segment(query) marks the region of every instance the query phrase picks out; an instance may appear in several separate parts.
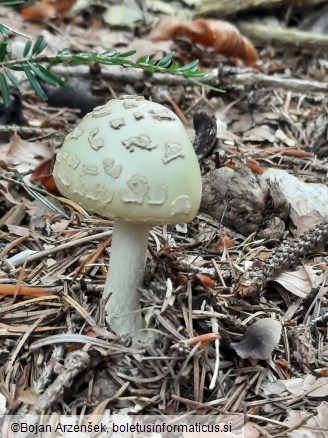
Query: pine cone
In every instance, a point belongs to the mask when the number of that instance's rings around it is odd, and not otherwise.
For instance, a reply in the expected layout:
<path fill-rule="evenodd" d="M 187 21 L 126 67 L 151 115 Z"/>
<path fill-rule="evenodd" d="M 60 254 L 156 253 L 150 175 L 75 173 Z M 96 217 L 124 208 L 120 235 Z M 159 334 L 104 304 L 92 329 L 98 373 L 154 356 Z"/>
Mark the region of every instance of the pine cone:
<path fill-rule="evenodd" d="M 241 297 L 255 299 L 265 287 L 268 281 L 274 276 L 300 263 L 300 260 L 310 254 L 316 247 L 320 243 L 325 245 L 328 241 L 328 223 L 322 223 L 305 232 L 299 237 L 290 241 L 284 240 L 279 247 L 273 250 L 272 254 L 268 260 L 263 265 L 263 270 L 245 271 L 239 280 L 235 288 L 235 293 Z"/>

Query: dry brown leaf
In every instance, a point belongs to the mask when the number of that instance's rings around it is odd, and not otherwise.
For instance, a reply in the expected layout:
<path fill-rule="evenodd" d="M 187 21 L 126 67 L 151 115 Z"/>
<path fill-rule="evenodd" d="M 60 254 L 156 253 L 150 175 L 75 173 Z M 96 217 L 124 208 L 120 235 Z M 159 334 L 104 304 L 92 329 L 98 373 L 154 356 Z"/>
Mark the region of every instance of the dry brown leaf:
<path fill-rule="evenodd" d="M 31 389 L 29 387 L 28 389 L 20 391 L 17 391 L 16 397 L 16 401 L 17 400 L 26 404 L 33 405 L 35 404 L 39 397 L 39 394 L 38 394 Z"/>
<path fill-rule="evenodd" d="M 304 382 L 302 389 L 306 392 L 308 397 L 319 398 L 324 398 L 328 397 L 328 378 L 326 377 L 315 378 L 314 376 L 310 376 L 311 380 L 308 375 Z"/>
<path fill-rule="evenodd" d="M 8 325 L 0 322 L 0 329 L 1 329 L 3 333 L 25 333 L 31 330 L 31 326 L 26 324 L 16 325 Z M 41 326 L 43 327 L 38 327 L 34 329 L 34 332 L 36 332 L 40 333 L 48 331 L 55 330 L 54 326 Z"/>
<path fill-rule="evenodd" d="M 31 177 L 31 182 L 40 182 L 43 187 L 47 190 L 57 195 L 61 194 L 60 193 L 57 188 L 52 174 L 55 161 L 56 157 L 54 154 L 52 157 L 48 159 L 43 161 L 35 168 L 33 173 Z"/>
<path fill-rule="evenodd" d="M 183 274 L 178 274 L 174 280 L 174 287 L 177 288 L 179 286 L 183 286 L 187 285 L 188 281 L 188 277 Z"/>
<path fill-rule="evenodd" d="M 289 272 L 284 272 L 272 278 L 271 281 L 275 282 L 279 284 L 288 291 L 301 298 L 306 298 L 311 291 L 313 287 L 318 287 L 324 278 L 324 274 L 319 271 L 319 275 L 317 275 L 318 271 L 314 267 L 310 266 L 306 266 L 299 269 L 300 270 Z"/>
<path fill-rule="evenodd" d="M 157 23 L 150 36 L 151 40 L 155 42 L 172 39 L 173 40 L 180 37 L 186 37 L 194 44 L 200 44 L 206 47 L 212 48 L 216 52 L 224 55 L 228 58 L 240 59 L 247 65 L 254 66 L 258 59 L 258 54 L 252 43 L 245 37 L 240 34 L 237 28 L 228 22 L 219 20 L 197 19 L 191 22 L 182 22 L 173 17 L 163 16 Z"/>
<path fill-rule="evenodd" d="M 206 275 L 198 273 L 194 275 L 194 279 L 196 283 L 200 284 L 201 286 L 213 289 L 215 285 L 215 281 Z"/>
<path fill-rule="evenodd" d="M 14 197 L 10 190 L 12 186 L 12 183 L 8 181 L 2 180 L 0 184 L 0 192 L 1 196 L 5 199 L 11 204 L 16 205 L 21 203 L 21 199 Z"/>
<path fill-rule="evenodd" d="M 226 232 L 222 232 L 222 234 L 218 242 L 214 243 L 211 247 L 211 250 L 220 252 L 227 248 L 229 249 L 230 248 L 234 247 L 235 245 L 233 241 Z"/>
<path fill-rule="evenodd" d="M 8 227 L 9 232 L 15 235 L 23 237 L 29 237 L 30 233 L 30 231 L 28 228 L 11 224 L 7 224 L 7 229 Z"/>
<path fill-rule="evenodd" d="M 20 374 L 15 386 L 15 394 L 14 399 L 12 399 L 10 403 L 11 407 L 12 408 L 16 408 L 20 406 L 21 402 L 17 396 L 26 389 L 28 382 L 28 378 L 30 371 L 30 364 L 26 366 L 25 366 Z"/>
<path fill-rule="evenodd" d="M 55 0 L 41 0 L 35 4 L 21 9 L 21 14 L 24 19 L 37 20 L 41 20 L 53 18 L 56 16 L 56 11 Z"/>
<path fill-rule="evenodd" d="M 319 438 L 318 435 L 309 430 L 305 429 L 302 427 L 312 415 L 308 413 L 310 412 L 305 411 L 289 410 L 287 418 L 285 422 L 288 427 L 289 431 L 288 436 L 290 438 Z"/>
<path fill-rule="evenodd" d="M 63 19 L 69 12 L 76 0 L 41 0 L 36 3 L 28 7 L 22 8 L 21 14 L 24 19 L 35 20 L 45 20 L 57 17 L 58 18 Z"/>
<path fill-rule="evenodd" d="M 275 362 L 277 364 L 282 368 L 285 368 L 283 369 L 287 370 L 289 369 L 289 365 L 287 361 L 284 359 L 276 359 Z"/>
<path fill-rule="evenodd" d="M 303 378 L 295 378 L 287 380 L 282 380 L 280 379 L 274 382 L 265 382 L 262 388 L 265 395 L 273 396 L 278 395 L 286 395 L 288 391 L 288 393 L 295 395 L 299 393 L 303 384 Z"/>
<path fill-rule="evenodd" d="M 275 137 L 271 128 L 267 125 L 260 125 L 250 129 L 243 135 L 243 141 L 246 142 L 246 141 L 253 142 L 268 142 L 272 143 L 275 141 Z"/>
<path fill-rule="evenodd" d="M 52 232 L 59 233 L 67 229 L 68 225 L 70 224 L 70 220 L 63 219 L 51 225 Z"/>
<path fill-rule="evenodd" d="M 10 142 L 6 145 L 2 145 L 0 152 L 0 160 L 9 165 L 15 166 L 15 170 L 20 173 L 25 173 L 30 171 L 36 167 L 40 162 L 41 159 L 50 158 L 52 154 L 45 144 L 40 142 L 29 142 L 21 138 L 15 133 L 10 137 Z"/>
<path fill-rule="evenodd" d="M 110 399 L 106 399 L 102 401 L 101 401 L 85 419 L 83 423 L 84 424 L 88 424 L 88 422 L 91 422 L 95 424 L 99 421 L 99 417 L 103 415 L 108 403 L 108 400 Z M 110 384 L 107 380 L 106 385 L 106 386 L 110 386 Z M 116 387 L 114 390 L 114 394 L 116 391 Z"/>
<path fill-rule="evenodd" d="M 324 218 L 318 211 L 312 210 L 309 214 L 300 216 L 298 220 L 296 226 L 298 227 L 293 231 L 293 235 L 296 239 L 296 237 L 300 237 L 300 235 L 323 222 Z"/>
<path fill-rule="evenodd" d="M 244 432 L 244 438 L 258 438 L 260 437 L 260 433 L 256 428 L 257 425 L 256 424 L 251 422 L 247 422 L 245 425 Z"/>
<path fill-rule="evenodd" d="M 278 380 L 274 382 L 270 383 L 266 383 L 263 388 L 265 395 L 283 395 L 286 390 L 288 393 L 292 394 L 296 397 L 300 397 L 304 394 L 308 397 L 319 398 L 323 398 L 328 397 L 328 377 L 323 377 L 317 378 L 314 376 L 309 374 L 302 378 L 295 378 L 288 380 Z"/>

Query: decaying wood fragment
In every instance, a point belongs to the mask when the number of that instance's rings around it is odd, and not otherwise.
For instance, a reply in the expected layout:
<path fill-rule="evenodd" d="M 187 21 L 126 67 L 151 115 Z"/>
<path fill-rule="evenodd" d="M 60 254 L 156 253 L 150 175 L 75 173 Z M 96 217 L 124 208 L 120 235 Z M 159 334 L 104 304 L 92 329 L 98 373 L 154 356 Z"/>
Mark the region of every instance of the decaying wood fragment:
<path fill-rule="evenodd" d="M 87 369 L 90 365 L 91 359 L 89 353 L 83 350 L 79 350 L 71 353 L 66 357 L 63 370 L 54 381 L 39 398 L 31 411 L 31 414 L 39 414 L 43 411 L 47 411 L 63 393 L 66 388 L 70 387 L 75 377 L 81 372 Z"/>
<path fill-rule="evenodd" d="M 235 170 L 227 167 L 216 169 L 207 173 L 203 178 L 203 193 L 201 205 L 201 210 L 209 214 L 223 224 L 243 235 L 248 235 L 254 232 L 268 228 L 268 219 L 272 224 L 272 218 L 276 217 L 283 222 L 286 220 L 288 213 L 288 207 L 284 198 L 280 192 L 274 184 L 268 184 L 265 179 L 260 176 L 254 175 L 247 166 L 238 166 Z M 272 230 L 269 234 L 273 237 L 278 238 L 275 232 Z"/>

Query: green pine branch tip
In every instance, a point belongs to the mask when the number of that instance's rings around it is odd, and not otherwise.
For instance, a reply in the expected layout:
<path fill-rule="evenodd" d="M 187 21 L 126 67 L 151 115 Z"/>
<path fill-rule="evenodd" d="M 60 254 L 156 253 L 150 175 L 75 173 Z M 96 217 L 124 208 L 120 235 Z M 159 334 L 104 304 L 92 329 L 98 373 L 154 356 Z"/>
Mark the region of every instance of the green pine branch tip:
<path fill-rule="evenodd" d="M 131 59 L 137 52 L 133 50 L 125 52 L 120 52 L 114 49 L 107 50 L 101 53 L 87 52 L 72 53 L 67 49 L 63 49 L 53 56 L 43 54 L 47 44 L 41 35 L 33 42 L 31 38 L 12 29 L 0 22 L 0 32 L 3 38 L 0 42 L 0 91 L 2 95 L 4 106 L 8 107 L 10 103 L 8 81 L 14 88 L 20 88 L 21 84 L 15 77 L 15 71 L 23 71 L 32 88 L 43 102 L 47 97 L 39 81 L 43 81 L 53 85 L 57 85 L 62 87 L 71 88 L 63 79 L 51 72 L 50 67 L 45 67 L 44 64 L 48 64 L 49 66 L 61 64 L 73 64 L 78 65 L 96 63 L 104 65 L 119 65 L 127 68 L 138 69 L 151 73 L 157 73 L 181 76 L 196 85 L 219 92 L 224 92 L 223 90 L 203 83 L 201 79 L 206 79 L 210 74 L 198 69 L 198 60 L 195 60 L 183 66 L 181 66 L 174 61 L 174 52 L 169 53 L 159 60 L 152 60 L 149 55 L 145 55 L 141 56 L 136 59 Z M 9 37 L 9 33 L 22 35 L 27 40 L 23 49 L 22 57 L 18 59 L 13 58 Z"/>

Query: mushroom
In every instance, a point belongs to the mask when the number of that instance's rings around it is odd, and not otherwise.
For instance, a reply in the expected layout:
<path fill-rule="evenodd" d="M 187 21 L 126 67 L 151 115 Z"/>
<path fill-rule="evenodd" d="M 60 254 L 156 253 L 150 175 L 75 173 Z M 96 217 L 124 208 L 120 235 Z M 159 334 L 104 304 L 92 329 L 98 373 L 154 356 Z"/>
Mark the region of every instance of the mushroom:
<path fill-rule="evenodd" d="M 114 220 L 114 224 L 108 275 L 106 280 L 104 292 L 106 319 L 112 330 L 119 335 L 130 334 L 141 339 L 143 324 L 138 289 L 142 284 L 146 262 L 147 246 L 150 227 L 158 225 L 183 223 L 192 220 L 198 212 L 201 198 L 201 174 L 194 149 L 181 122 L 174 113 L 162 105 L 145 100 L 142 96 L 124 95 L 96 108 L 84 118 L 66 138 L 56 160 L 54 174 L 56 184 L 61 193 L 81 206 L 100 215 Z"/>
<path fill-rule="evenodd" d="M 266 360 L 270 358 L 274 348 L 279 341 L 281 336 L 282 327 L 280 322 L 272 318 L 264 318 L 257 321 L 248 328 L 244 334 L 240 342 L 234 343 L 231 344 L 239 356 L 243 359 L 248 358 L 253 359 Z"/>

